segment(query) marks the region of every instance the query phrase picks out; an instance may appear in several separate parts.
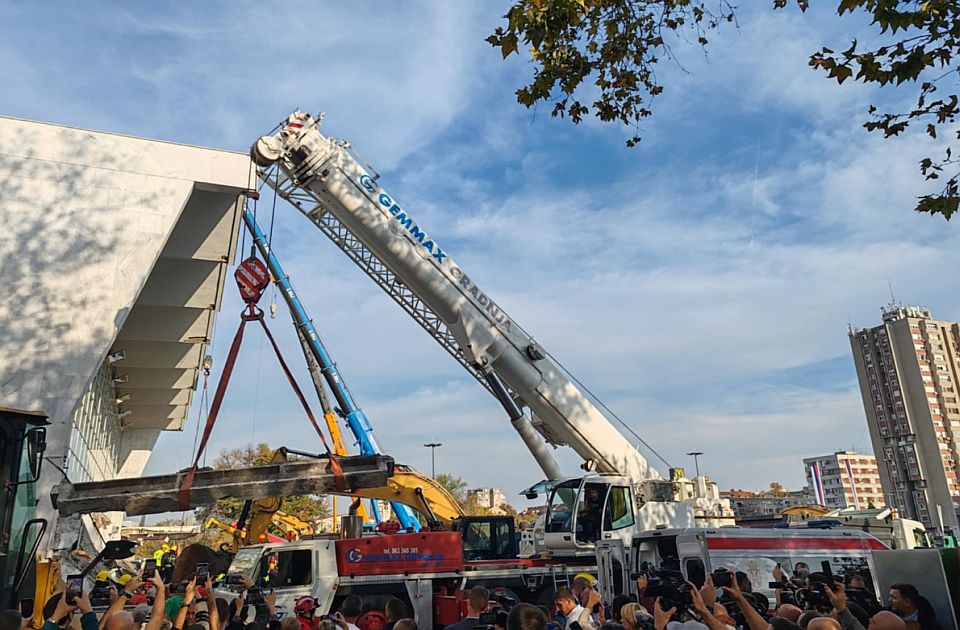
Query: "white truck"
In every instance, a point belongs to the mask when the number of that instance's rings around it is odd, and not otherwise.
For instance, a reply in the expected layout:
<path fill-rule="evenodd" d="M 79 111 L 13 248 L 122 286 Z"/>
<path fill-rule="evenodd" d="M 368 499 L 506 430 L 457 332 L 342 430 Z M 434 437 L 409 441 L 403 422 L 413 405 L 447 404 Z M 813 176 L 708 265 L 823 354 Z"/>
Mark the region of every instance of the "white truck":
<path fill-rule="evenodd" d="M 378 183 L 379 175 L 367 171 L 352 153 L 349 144 L 323 135 L 318 128 L 321 118 L 296 110 L 272 133 L 257 140 L 251 148 L 251 156 L 260 167 L 260 177 L 303 213 L 497 398 L 509 415 L 511 422 L 547 477 L 545 483 L 532 487 L 527 496 L 547 491 L 549 508 L 541 530 L 535 536 L 536 548 L 555 554 L 592 554 L 596 540 L 619 540 L 628 547 L 636 533 L 660 527 L 722 526 L 734 524 L 728 501 L 719 498 L 717 486 L 702 477 L 691 481 L 675 468 L 667 481 L 617 429 L 580 385 L 560 368 L 524 329 L 484 292 L 428 232 Z M 546 444 L 571 446 L 582 459 L 586 475 L 565 476 Z"/>
<path fill-rule="evenodd" d="M 637 586 L 630 576 L 642 572 L 645 567 L 680 571 L 685 579 L 699 586 L 703 585 L 707 575 L 721 568 L 744 572 L 752 582 L 754 592 L 763 593 L 773 603 L 775 594 L 768 586 L 773 579 L 773 571 L 779 563 L 785 573 L 790 574 L 798 562 L 806 563 L 811 571 L 820 571 L 822 561 L 829 562 L 833 574 L 839 576 L 857 574 L 865 577 L 875 590 L 877 586 L 873 552 L 887 550 L 888 546 L 865 532 L 841 529 L 735 528 L 691 528 L 658 530 L 637 535 L 627 551 L 617 541 L 600 543 L 596 550 L 600 587 L 605 601 L 611 601 L 614 594 L 627 592 L 637 594 Z"/>

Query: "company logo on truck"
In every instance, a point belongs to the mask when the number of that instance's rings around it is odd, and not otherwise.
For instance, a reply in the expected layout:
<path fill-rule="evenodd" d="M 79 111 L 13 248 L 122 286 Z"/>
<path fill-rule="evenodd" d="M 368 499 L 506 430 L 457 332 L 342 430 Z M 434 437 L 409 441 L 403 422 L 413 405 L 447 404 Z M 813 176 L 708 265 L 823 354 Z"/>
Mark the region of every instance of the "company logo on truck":
<path fill-rule="evenodd" d="M 447 256 L 440 248 L 412 219 L 389 195 L 380 191 L 377 197 L 378 203 L 391 214 L 394 219 L 425 249 L 443 266 L 444 260 Z M 510 320 L 502 310 L 485 294 L 456 266 L 451 266 L 449 273 L 465 291 L 472 296 L 476 304 L 489 314 L 498 325 L 508 332 L 511 330 L 512 325 Z M 359 184 L 370 193 L 377 194 L 377 187 L 370 175 L 364 174 L 359 177 Z"/>

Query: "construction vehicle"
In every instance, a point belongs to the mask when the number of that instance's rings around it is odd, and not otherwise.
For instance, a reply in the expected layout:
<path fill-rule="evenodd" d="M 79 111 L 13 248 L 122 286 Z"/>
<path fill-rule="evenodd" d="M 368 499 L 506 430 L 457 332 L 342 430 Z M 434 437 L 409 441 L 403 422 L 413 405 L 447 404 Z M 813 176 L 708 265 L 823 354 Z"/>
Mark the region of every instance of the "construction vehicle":
<path fill-rule="evenodd" d="M 240 590 L 233 576 L 249 577 L 255 585 L 274 590 L 278 617 L 291 614 L 296 600 L 308 594 L 318 601 L 317 616 L 337 610 L 346 595 L 360 595 L 372 624 L 363 618 L 356 623 L 360 627 L 378 627 L 386 598 L 397 597 L 409 603 L 420 629 L 427 630 L 439 625 L 448 625 L 461 619 L 464 611 L 464 593 L 474 586 L 506 588 L 516 599 L 550 605 L 556 588 L 570 585 L 578 573 L 594 570 L 592 557 L 571 557 L 563 559 L 519 558 L 515 521 L 510 517 L 467 517 L 456 521 L 453 531 L 422 531 L 415 533 L 383 534 L 371 533 L 358 538 L 339 538 L 335 535 L 317 536 L 297 541 L 252 545 L 241 548 L 236 554 L 224 580 L 218 588 L 218 596 L 232 601 Z"/>
<path fill-rule="evenodd" d="M 34 411 L 18 410 L 0 407 L 0 609 L 17 608 L 21 602 L 25 604 L 24 615 L 29 616 L 34 612 L 40 618 L 40 608 L 51 590 L 50 579 L 52 563 L 47 561 L 34 563 L 36 553 L 47 530 L 48 522 L 44 519 L 30 518 L 25 506 L 32 505 L 36 495 L 35 484 L 40 475 L 46 447 L 46 427 L 49 423 L 45 414 Z M 39 601 L 41 606 L 33 606 L 34 601 Z"/>
<path fill-rule="evenodd" d="M 603 541 L 596 549 L 600 591 L 604 601 L 610 602 L 616 594 L 627 593 L 637 595 L 637 584 L 629 576 L 652 571 L 679 571 L 685 579 L 700 587 L 705 583 L 706 576 L 718 569 L 744 572 L 749 578 L 755 593 L 761 593 L 775 602 L 774 592 L 769 586 L 775 568 L 780 567 L 786 573 L 791 573 L 797 562 L 803 562 L 814 571 L 820 571 L 823 560 L 829 562 L 833 573 L 839 576 L 856 574 L 866 578 L 875 588 L 877 572 L 872 553 L 887 550 L 887 546 L 869 534 L 852 530 L 765 528 L 687 528 L 658 530 L 637 535 L 627 551 L 620 541 Z"/>
<path fill-rule="evenodd" d="M 512 424 L 546 476 L 546 482 L 529 488 L 528 498 L 546 491 L 549 511 L 535 538 L 536 548 L 554 553 L 591 554 L 596 540 L 618 539 L 629 546 L 635 533 L 660 527 L 721 526 L 734 524 L 728 501 L 720 499 L 716 485 L 701 477 L 691 481 L 675 468 L 667 481 L 615 427 L 583 386 L 567 374 L 546 351 L 473 281 L 428 232 L 378 184 L 379 175 L 367 171 L 351 151 L 349 143 L 324 136 L 318 129 L 321 118 L 296 110 L 271 134 L 259 138 L 251 148 L 251 157 L 260 167 L 260 177 L 308 218 L 490 392 L 506 410 Z M 582 459 L 586 475 L 566 477 L 546 444 L 571 446 Z"/>
<path fill-rule="evenodd" d="M 312 526 L 291 515 L 279 511 L 273 514 L 271 521 L 274 526 L 284 532 L 285 536 L 281 537 L 273 534 L 268 531 L 251 533 L 237 527 L 237 523 L 227 523 L 215 517 L 209 517 L 204 525 L 204 529 L 217 528 L 232 535 L 233 543 L 230 547 L 230 551 L 234 553 L 245 544 L 252 544 L 260 542 L 281 542 L 292 539 L 298 540 L 304 537 L 313 535 L 314 531 Z"/>

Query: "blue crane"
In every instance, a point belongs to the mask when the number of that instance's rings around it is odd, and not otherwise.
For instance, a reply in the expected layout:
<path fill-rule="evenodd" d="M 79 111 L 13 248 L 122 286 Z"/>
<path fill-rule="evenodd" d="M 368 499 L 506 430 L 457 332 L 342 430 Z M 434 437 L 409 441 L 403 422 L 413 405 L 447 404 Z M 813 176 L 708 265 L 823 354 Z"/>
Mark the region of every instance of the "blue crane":
<path fill-rule="evenodd" d="M 339 411 L 356 439 L 359 451 L 363 455 L 381 454 L 382 450 L 375 437 L 369 420 L 357 404 L 342 378 L 330 354 L 323 344 L 318 333 L 283 269 L 249 208 L 244 208 L 242 217 L 257 249 L 263 258 L 289 309 L 295 325 L 315 359 L 339 407 Z M 411 508 L 401 503 L 391 502 L 393 513 L 405 529 L 419 531 L 420 527 L 419 521 Z M 375 519 L 379 522 L 379 512 L 375 502 L 371 502 Z"/>

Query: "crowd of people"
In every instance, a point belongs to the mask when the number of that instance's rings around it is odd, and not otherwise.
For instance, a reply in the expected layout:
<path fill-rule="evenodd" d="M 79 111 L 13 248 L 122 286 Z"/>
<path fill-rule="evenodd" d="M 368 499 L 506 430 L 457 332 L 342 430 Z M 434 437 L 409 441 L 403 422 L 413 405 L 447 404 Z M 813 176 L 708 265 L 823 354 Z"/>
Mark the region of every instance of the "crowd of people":
<path fill-rule="evenodd" d="M 812 572 L 806 564 L 798 562 L 790 576 L 778 567 L 774 572 L 775 602 L 756 591 L 745 573 L 720 570 L 706 576 L 699 588 L 672 571 L 648 571 L 635 576 L 638 595 L 622 593 L 605 604 L 591 576 L 579 575 L 570 585 L 555 590 L 552 607 L 509 601 L 483 587 L 474 587 L 465 595 L 466 616 L 443 630 L 797 630 L 935 630 L 939 627 L 931 604 L 911 584 L 895 584 L 888 590 L 886 606 L 876 599 L 864 578 L 856 574 L 840 579 L 828 574 Z M 126 575 L 114 581 L 100 575 L 92 593 L 66 591 L 51 598 L 44 608 L 42 630 L 155 630 L 360 630 L 357 624 L 365 612 L 363 599 L 353 594 L 342 599 L 333 614 L 322 614 L 320 603 L 310 595 L 299 598 L 287 615 L 278 614 L 275 593 L 262 591 L 250 579 L 238 577 L 233 600 L 218 598 L 209 577 L 170 584 L 160 568 L 146 580 Z M 389 597 L 383 606 L 384 624 L 380 630 L 417 630 L 417 624 L 404 600 Z M 20 630 L 27 625 L 17 617 L 0 615 L 0 630 Z M 103 604 L 110 603 L 105 612 L 96 615 L 92 601 L 98 590 Z"/>
<path fill-rule="evenodd" d="M 863 576 L 852 575 L 844 579 L 810 571 L 805 563 L 798 563 L 791 577 L 778 568 L 774 573 L 776 602 L 772 602 L 760 592 L 754 592 L 747 574 L 720 570 L 707 576 L 700 588 L 679 578 L 636 575 L 638 597 L 630 594 L 619 594 L 609 606 L 601 606 L 599 594 L 587 580 L 578 579 L 570 589 L 563 588 L 556 592 L 553 611 L 541 610 L 544 629 L 554 624 L 558 630 L 726 630 L 733 628 L 760 630 L 939 630 L 933 608 L 913 585 L 902 583 L 890 586 L 887 605 L 883 606 L 868 588 Z M 506 630 L 543 630 L 536 623 Z"/>
<path fill-rule="evenodd" d="M 126 574 L 114 582 L 98 574 L 97 586 L 89 593 L 82 589 L 72 594 L 66 589 L 49 600 L 43 608 L 44 621 L 40 630 L 360 630 L 355 623 L 363 611 L 363 602 L 357 595 L 345 598 L 337 612 L 329 615 L 318 614 L 319 604 L 312 596 L 298 598 L 291 615 L 279 616 L 274 591 L 265 593 L 248 578 L 239 578 L 237 596 L 230 601 L 217 597 L 209 575 L 199 583 L 196 577 L 181 583 L 167 583 L 159 567 L 148 580 Z M 385 611 L 388 623 L 380 630 L 417 630 L 417 625 L 403 600 L 391 599 L 386 602 Z M 23 630 L 30 627 L 31 620 L 11 611 L 0 611 L 0 630 Z M 106 594 L 109 605 L 102 614 L 95 613 L 91 593 L 99 589 Z"/>

